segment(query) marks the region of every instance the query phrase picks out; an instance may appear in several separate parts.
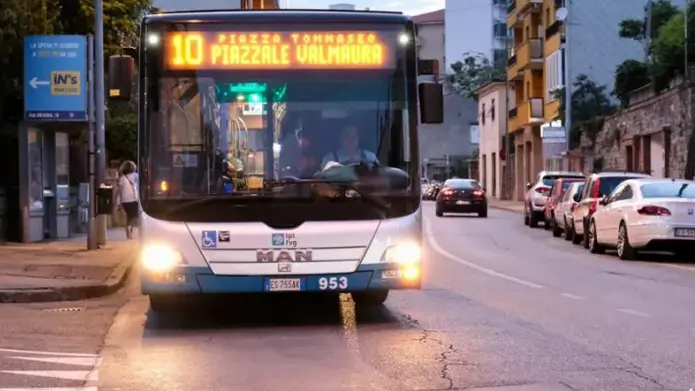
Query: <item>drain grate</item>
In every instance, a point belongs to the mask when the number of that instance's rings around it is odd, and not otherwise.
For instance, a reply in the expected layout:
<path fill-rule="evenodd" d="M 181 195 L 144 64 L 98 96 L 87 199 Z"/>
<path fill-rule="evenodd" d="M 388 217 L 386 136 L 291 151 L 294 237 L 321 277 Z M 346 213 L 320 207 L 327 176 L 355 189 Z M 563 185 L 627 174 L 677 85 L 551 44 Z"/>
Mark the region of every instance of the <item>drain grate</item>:
<path fill-rule="evenodd" d="M 79 312 L 84 310 L 84 308 L 80 308 L 74 307 L 72 308 L 57 308 L 45 309 L 42 311 L 49 312 Z"/>

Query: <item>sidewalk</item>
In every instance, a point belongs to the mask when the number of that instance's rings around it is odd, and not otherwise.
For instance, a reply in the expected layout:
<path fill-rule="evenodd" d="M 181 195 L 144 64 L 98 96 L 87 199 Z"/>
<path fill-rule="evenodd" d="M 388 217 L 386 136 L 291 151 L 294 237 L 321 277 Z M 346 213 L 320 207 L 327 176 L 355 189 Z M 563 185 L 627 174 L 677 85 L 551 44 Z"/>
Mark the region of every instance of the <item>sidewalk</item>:
<path fill-rule="evenodd" d="M 524 209 L 524 205 L 523 202 L 519 201 L 500 200 L 489 198 L 488 201 L 488 207 L 490 208 L 503 210 L 513 212 L 519 213 L 523 213 Z"/>
<path fill-rule="evenodd" d="M 101 249 L 90 251 L 86 249 L 86 236 L 75 237 L 62 241 L 42 243 L 10 243 L 0 246 L 0 302 L 38 302 L 76 300 L 106 295 L 114 292 L 124 285 L 136 256 L 137 240 L 125 240 L 123 229 L 113 229 L 108 231 L 107 244 Z"/>

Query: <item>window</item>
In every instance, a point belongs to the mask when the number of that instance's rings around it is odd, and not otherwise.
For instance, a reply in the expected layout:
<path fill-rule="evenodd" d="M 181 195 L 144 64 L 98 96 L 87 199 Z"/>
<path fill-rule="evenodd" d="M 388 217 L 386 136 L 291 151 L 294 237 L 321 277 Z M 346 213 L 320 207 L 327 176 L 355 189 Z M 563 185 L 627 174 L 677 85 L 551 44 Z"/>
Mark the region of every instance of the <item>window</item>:
<path fill-rule="evenodd" d="M 491 104 L 490 115 L 491 113 L 491 118 L 494 122 L 495 118 L 495 99 L 492 99 Z"/>
<path fill-rule="evenodd" d="M 562 51 L 558 50 L 547 57 L 545 61 L 545 67 L 544 71 L 545 75 L 546 98 L 547 102 L 556 100 L 555 91 L 563 87 L 564 86 L 563 79 L 563 65 Z"/>
<path fill-rule="evenodd" d="M 644 198 L 695 198 L 695 185 L 693 182 L 685 181 L 675 181 L 668 183 L 655 183 L 643 185 L 640 188 Z"/>
<path fill-rule="evenodd" d="M 480 115 L 481 117 L 481 122 L 484 126 L 485 124 L 485 104 L 482 104 L 482 107 Z"/>

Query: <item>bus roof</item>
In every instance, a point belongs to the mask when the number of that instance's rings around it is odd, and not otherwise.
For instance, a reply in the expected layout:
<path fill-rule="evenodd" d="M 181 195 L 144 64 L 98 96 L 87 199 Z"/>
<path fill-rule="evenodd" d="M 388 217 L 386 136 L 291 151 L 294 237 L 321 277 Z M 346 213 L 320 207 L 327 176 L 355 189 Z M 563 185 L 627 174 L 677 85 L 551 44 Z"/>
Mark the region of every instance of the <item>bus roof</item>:
<path fill-rule="evenodd" d="M 303 10 L 299 9 L 293 10 L 282 9 L 278 10 L 220 10 L 198 11 L 185 11 L 165 12 L 147 15 L 143 20 L 144 24 L 154 23 L 221 22 L 240 21 L 252 23 L 297 22 L 304 22 L 311 20 L 316 22 L 339 23 L 343 22 L 350 23 L 404 24 L 412 21 L 412 18 L 399 12 L 373 11 L 314 10 Z"/>

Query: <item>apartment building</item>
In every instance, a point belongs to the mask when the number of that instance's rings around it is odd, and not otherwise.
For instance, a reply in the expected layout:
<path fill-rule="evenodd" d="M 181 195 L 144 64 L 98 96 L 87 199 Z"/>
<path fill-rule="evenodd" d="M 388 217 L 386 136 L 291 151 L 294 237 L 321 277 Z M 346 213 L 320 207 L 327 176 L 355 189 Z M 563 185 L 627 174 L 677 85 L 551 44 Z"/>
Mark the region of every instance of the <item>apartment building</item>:
<path fill-rule="evenodd" d="M 566 72 L 573 81 L 580 74 L 585 74 L 596 83 L 607 86 L 607 91 L 612 91 L 615 68 L 626 59 L 642 59 L 644 55 L 643 47 L 639 43 L 619 37 L 619 22 L 628 18 L 643 19 L 646 0 L 580 0 L 510 0 L 506 24 L 511 43 L 507 61 L 507 79 L 512 89 L 509 102 L 508 131 L 514 135 L 514 157 L 512 162 L 514 175 L 514 197 L 521 201 L 526 187 L 544 167 L 545 157 L 564 151 L 564 142 L 559 143 L 543 142 L 540 127 L 564 125 L 558 121 L 560 104 L 556 91 L 566 85 Z M 557 20 L 556 13 L 559 8 L 570 9 L 565 20 Z"/>
<path fill-rule="evenodd" d="M 446 0 L 444 12 L 445 28 L 445 56 L 446 70 L 449 71 L 452 64 L 463 59 L 463 54 L 467 52 L 478 52 L 484 54 L 492 61 L 504 61 L 506 57 L 507 28 L 506 23 L 508 0 Z"/>
<path fill-rule="evenodd" d="M 508 90 L 506 82 L 494 81 L 482 86 L 478 91 L 479 132 L 480 136 L 478 163 L 480 180 L 489 195 L 495 198 L 501 199 L 504 180 L 506 176 L 505 151 L 506 118 Z"/>
<path fill-rule="evenodd" d="M 437 59 L 439 62 L 440 74 L 445 74 L 445 9 L 435 11 L 413 16 L 413 21 L 416 25 L 418 29 L 418 34 L 416 42 L 419 57 L 425 59 Z"/>

